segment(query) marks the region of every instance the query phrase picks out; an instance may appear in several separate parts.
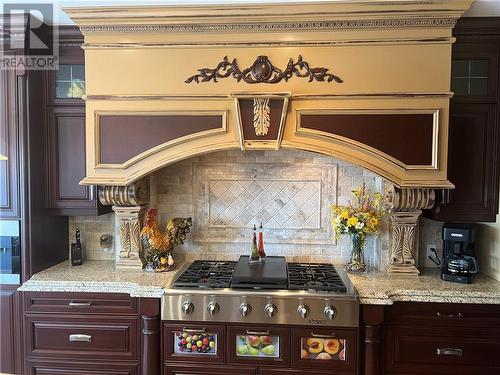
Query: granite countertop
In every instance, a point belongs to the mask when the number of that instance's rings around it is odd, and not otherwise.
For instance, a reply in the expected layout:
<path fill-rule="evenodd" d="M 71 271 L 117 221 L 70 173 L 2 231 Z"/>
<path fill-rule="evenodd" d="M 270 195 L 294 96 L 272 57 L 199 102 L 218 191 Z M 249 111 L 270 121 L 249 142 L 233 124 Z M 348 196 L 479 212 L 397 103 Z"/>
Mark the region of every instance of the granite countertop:
<path fill-rule="evenodd" d="M 500 282 L 484 275 L 479 274 L 476 278 L 474 283 L 469 285 L 442 281 L 439 276 L 439 268 L 423 269 L 420 276 L 395 276 L 377 271 L 372 271 L 366 274 L 347 274 L 358 293 L 361 304 L 389 305 L 397 301 L 461 303 L 500 304 Z M 147 297 L 160 298 L 178 274 L 184 270 L 185 266 L 181 266 L 175 271 L 163 273 L 148 273 L 141 271 L 115 271 L 114 261 L 87 261 L 81 266 L 74 267 L 70 265 L 69 260 L 57 265 L 36 274 L 19 288 L 20 291 L 88 292 L 128 293 L 133 297 Z"/>

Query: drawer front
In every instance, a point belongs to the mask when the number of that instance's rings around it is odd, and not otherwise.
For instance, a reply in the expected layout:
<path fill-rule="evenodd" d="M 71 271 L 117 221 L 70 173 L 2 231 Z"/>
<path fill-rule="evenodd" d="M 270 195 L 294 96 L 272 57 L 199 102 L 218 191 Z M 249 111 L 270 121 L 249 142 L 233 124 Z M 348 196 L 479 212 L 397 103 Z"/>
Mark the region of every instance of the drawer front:
<path fill-rule="evenodd" d="M 474 326 L 482 327 L 489 326 L 500 326 L 500 306 L 494 305 L 449 304 L 441 303 L 410 303 L 400 302 L 388 307 L 389 313 L 387 314 L 388 322 L 426 325 L 449 326 L 457 326 L 461 327 Z"/>
<path fill-rule="evenodd" d="M 163 375 L 168 375 L 234 375 L 255 375 L 257 371 L 253 368 L 238 366 L 205 365 L 204 365 L 169 365 L 164 367 Z"/>
<path fill-rule="evenodd" d="M 47 313 L 51 312 L 101 314 L 137 314 L 137 299 L 125 294 L 95 293 L 70 293 L 48 292 L 25 292 L 23 295 L 25 312 L 34 312 Z"/>
<path fill-rule="evenodd" d="M 138 323 L 136 318 L 122 318 L 86 317 L 70 316 L 60 317 L 35 315 L 25 317 L 28 338 L 26 342 L 26 355 L 31 356 L 54 357 L 90 358 L 95 359 L 103 358 L 108 359 L 136 359 L 138 347 L 137 339 L 138 335 Z"/>
<path fill-rule="evenodd" d="M 163 328 L 163 337 L 164 359 L 167 363 L 170 361 L 195 362 L 200 362 L 225 363 L 225 327 L 221 325 L 202 324 L 200 325 L 183 325 L 164 323 Z"/>
<path fill-rule="evenodd" d="M 267 327 L 235 326 L 229 326 L 227 333 L 228 362 L 235 364 L 249 364 L 257 366 L 280 366 L 289 367 L 290 363 L 290 330 L 286 328 Z"/>
<path fill-rule="evenodd" d="M 334 370 L 338 373 L 348 373 L 355 372 L 357 368 L 358 350 L 358 331 L 354 328 L 314 328 L 308 329 L 296 328 L 292 330 L 292 368 L 297 368 L 327 370 Z"/>
<path fill-rule="evenodd" d="M 461 373 L 465 367 L 468 374 L 487 374 L 500 373 L 500 328 L 485 329 L 428 327 L 421 327 L 398 325 L 393 325 L 386 328 L 386 358 L 385 365 L 387 373 L 424 374 L 431 374 L 449 371 L 453 373 Z"/>
<path fill-rule="evenodd" d="M 28 360 L 26 366 L 27 368 L 25 373 L 31 375 L 139 375 L 138 366 L 135 364 L 128 365 L 120 364 L 118 365 L 106 363 L 97 364 L 93 362 L 86 363 L 82 362 L 73 362 L 69 363 L 65 360 L 53 361 Z"/>

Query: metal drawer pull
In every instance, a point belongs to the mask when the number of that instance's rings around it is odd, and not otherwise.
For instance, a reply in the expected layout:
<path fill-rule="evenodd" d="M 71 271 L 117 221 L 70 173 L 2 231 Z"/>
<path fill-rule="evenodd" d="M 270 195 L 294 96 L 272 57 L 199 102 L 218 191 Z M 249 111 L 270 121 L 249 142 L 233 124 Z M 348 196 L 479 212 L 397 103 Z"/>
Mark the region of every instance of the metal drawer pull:
<path fill-rule="evenodd" d="M 452 314 L 443 314 L 439 312 L 438 311 L 436 315 L 439 317 L 450 318 L 462 318 L 464 317 L 462 313 Z"/>
<path fill-rule="evenodd" d="M 313 332 L 311 332 L 311 336 L 315 338 L 328 338 L 335 337 L 335 333 L 333 331 L 330 335 L 318 334 L 317 334 Z"/>
<path fill-rule="evenodd" d="M 92 338 L 92 336 L 91 335 L 81 334 L 70 334 L 69 337 L 69 341 L 72 342 L 91 342 Z"/>
<path fill-rule="evenodd" d="M 92 303 L 91 301 L 85 302 L 77 302 L 71 301 L 67 304 L 71 307 L 89 307 L 93 304 Z"/>
<path fill-rule="evenodd" d="M 191 329 L 183 328 L 182 331 L 188 333 L 195 333 L 193 334 L 200 333 L 206 333 L 206 328 L 196 329 Z"/>
<path fill-rule="evenodd" d="M 455 348 L 441 348 L 443 349 L 438 348 L 437 351 L 437 355 L 442 356 L 440 355 L 457 356 L 462 356 L 463 354 L 463 349 Z"/>
<path fill-rule="evenodd" d="M 256 331 L 246 330 L 246 334 L 251 335 L 269 335 L 270 333 L 270 331 L 269 330 L 263 331 Z"/>

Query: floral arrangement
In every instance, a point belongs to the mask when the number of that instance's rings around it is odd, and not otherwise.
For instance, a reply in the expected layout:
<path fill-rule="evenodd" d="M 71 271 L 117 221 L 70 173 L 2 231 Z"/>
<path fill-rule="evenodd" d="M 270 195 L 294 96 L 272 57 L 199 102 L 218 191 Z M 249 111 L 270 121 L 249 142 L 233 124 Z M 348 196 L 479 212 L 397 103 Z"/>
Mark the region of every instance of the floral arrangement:
<path fill-rule="evenodd" d="M 382 194 L 378 193 L 371 193 L 367 192 L 364 182 L 361 187 L 352 191 L 353 197 L 347 206 L 342 206 L 332 205 L 332 214 L 331 223 L 337 239 L 342 235 L 348 234 L 352 236 L 353 244 L 353 255 L 351 257 L 351 261 L 347 266 L 348 270 L 362 271 L 366 271 L 366 266 L 363 259 L 362 254 L 354 254 L 356 252 L 361 252 L 365 245 L 367 235 L 373 235 L 379 232 L 381 220 L 385 213 Z"/>
<path fill-rule="evenodd" d="M 172 253 L 173 248 L 184 243 L 187 233 L 189 233 L 192 222 L 192 218 L 173 218 L 168 221 L 163 232 L 161 230 L 157 220 L 158 213 L 156 209 L 150 209 L 147 214 L 141 234 L 141 238 L 145 252 L 146 271 L 166 271 L 175 268 L 175 264 Z"/>

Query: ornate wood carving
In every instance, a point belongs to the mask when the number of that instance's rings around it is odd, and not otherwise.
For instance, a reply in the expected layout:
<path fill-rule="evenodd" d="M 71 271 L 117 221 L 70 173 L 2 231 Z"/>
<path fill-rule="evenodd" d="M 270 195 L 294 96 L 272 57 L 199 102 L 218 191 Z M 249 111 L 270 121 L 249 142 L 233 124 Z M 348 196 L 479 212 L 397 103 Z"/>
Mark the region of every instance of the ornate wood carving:
<path fill-rule="evenodd" d="M 103 186 L 99 187 L 99 199 L 103 205 L 132 206 L 141 205 L 147 203 L 149 196 L 149 183 L 147 179 L 143 179 L 132 184 L 124 186 Z"/>
<path fill-rule="evenodd" d="M 295 63 L 291 57 L 284 71 L 283 71 L 273 65 L 267 56 L 258 56 L 254 63 L 241 71 L 235 58 L 230 63 L 226 55 L 223 59 L 214 69 L 208 68 L 204 68 L 198 69 L 198 74 L 192 76 L 186 79 L 184 83 L 188 83 L 194 82 L 199 83 L 212 81 L 217 82 L 217 79 L 223 78 L 227 78 L 231 76 L 239 82 L 242 80 L 247 83 L 251 84 L 262 83 L 269 83 L 273 84 L 283 81 L 287 81 L 294 75 L 300 78 L 308 78 L 309 82 L 316 81 L 321 81 L 343 83 L 341 78 L 328 72 L 329 68 L 319 67 L 310 67 L 308 63 L 302 59 L 301 54 Z"/>
<path fill-rule="evenodd" d="M 269 98 L 255 98 L 253 101 L 253 106 L 254 116 L 253 123 L 256 136 L 264 136 L 268 134 L 269 128 L 271 124 Z"/>
<path fill-rule="evenodd" d="M 386 201 L 391 209 L 390 213 L 391 221 L 391 259 L 387 269 L 388 273 L 418 275 L 419 272 L 415 265 L 416 233 L 418 223 L 418 219 L 422 212 L 421 210 L 430 208 L 434 205 L 435 199 L 435 193 L 433 189 L 406 188 L 402 189 L 394 187 L 386 193 Z"/>

